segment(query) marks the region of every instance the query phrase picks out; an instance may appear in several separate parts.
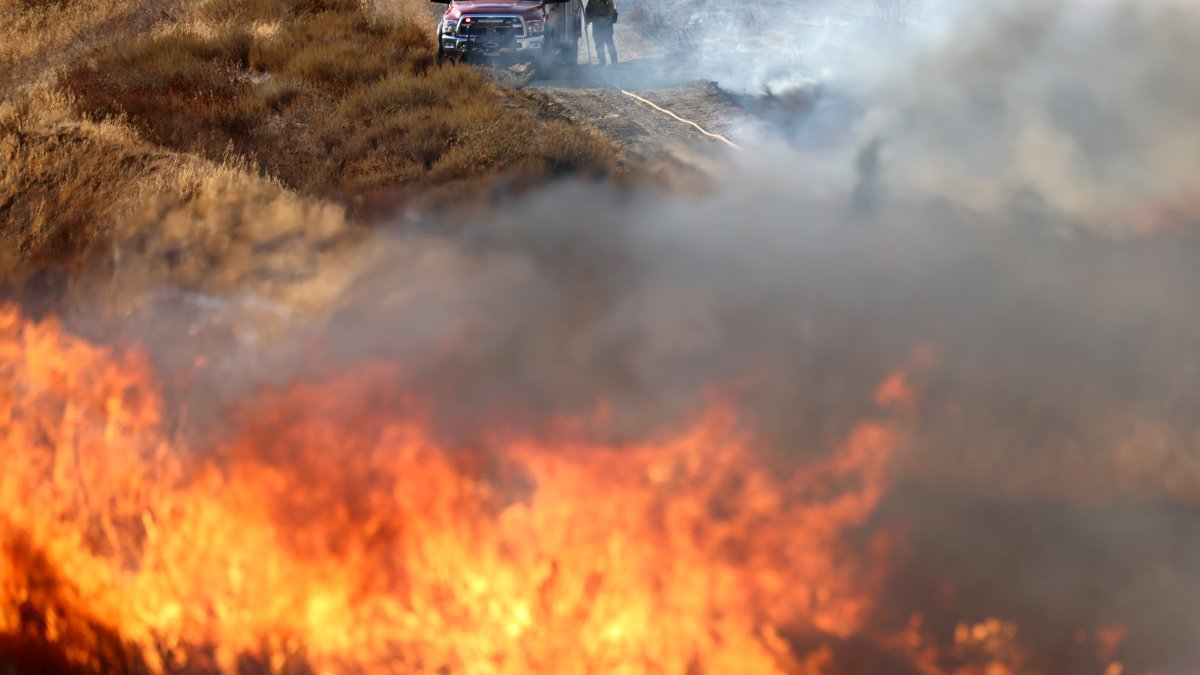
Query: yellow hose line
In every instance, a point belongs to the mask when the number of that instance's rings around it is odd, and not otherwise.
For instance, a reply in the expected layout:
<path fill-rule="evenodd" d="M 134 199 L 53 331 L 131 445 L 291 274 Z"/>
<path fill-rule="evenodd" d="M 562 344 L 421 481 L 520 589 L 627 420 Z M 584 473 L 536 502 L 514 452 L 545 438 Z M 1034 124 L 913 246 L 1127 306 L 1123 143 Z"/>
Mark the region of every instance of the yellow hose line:
<path fill-rule="evenodd" d="M 597 74 L 593 73 L 595 77 L 606 82 L 623 94 L 677 120 L 678 121 L 690 125 L 704 135 L 724 143 L 730 147 L 736 149 L 741 149 L 739 145 L 722 135 L 710 132 L 694 121 L 684 118 L 671 111 L 656 104 L 642 97 L 621 88 L 609 79 Z"/>

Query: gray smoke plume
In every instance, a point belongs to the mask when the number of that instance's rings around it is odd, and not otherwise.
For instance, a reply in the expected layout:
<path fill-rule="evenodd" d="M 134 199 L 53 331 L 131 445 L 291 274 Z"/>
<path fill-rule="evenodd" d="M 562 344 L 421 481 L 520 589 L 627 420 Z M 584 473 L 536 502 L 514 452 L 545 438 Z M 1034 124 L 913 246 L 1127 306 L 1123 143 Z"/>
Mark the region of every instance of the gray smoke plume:
<path fill-rule="evenodd" d="M 924 393 L 912 437 L 896 457 L 894 497 L 878 511 L 879 524 L 912 533 L 912 566 L 899 571 L 887 611 L 923 611 L 941 636 L 953 634 L 953 622 L 997 616 L 1020 623 L 1032 649 L 1060 672 L 1086 672 L 1087 661 L 1053 661 L 1081 627 L 1130 626 L 1127 661 L 1163 672 L 1189 672 L 1200 660 L 1190 637 L 1200 626 L 1194 508 L 1200 501 L 1200 316 L 1194 300 L 1200 287 L 1200 240 L 1192 233 L 1168 232 L 1126 240 L 1100 236 L 1064 216 L 1035 216 L 1021 207 L 980 214 L 940 197 L 904 198 L 890 192 L 868 216 L 855 206 L 853 187 L 806 195 L 781 168 L 747 173 L 708 198 L 625 196 L 592 185 L 562 184 L 469 227 L 409 227 L 378 237 L 353 265 L 362 271 L 334 312 L 294 333 L 292 345 L 213 350 L 192 396 L 238 397 L 266 381 L 283 382 L 380 360 L 401 364 L 398 383 L 431 405 L 437 433 L 457 447 L 480 448 L 485 435 L 513 427 L 529 432 L 562 417 L 588 418 L 603 400 L 612 416 L 592 432 L 607 440 L 643 440 L 690 422 L 715 390 L 734 403 L 742 424 L 768 452 L 802 465 L 833 450 L 854 424 L 877 414 L 871 393 L 892 371 L 912 365 L 915 351 L 926 350 L 934 357 L 915 382 Z M 315 363 L 306 347 L 315 342 L 325 354 Z M 943 597 L 948 582 L 958 589 L 951 602 Z M 267 356 L 257 368 L 245 353 Z M 880 618 L 901 625 L 907 616 Z"/>
<path fill-rule="evenodd" d="M 1195 383 L 1200 372 L 1200 316 L 1190 299 L 1200 287 L 1196 237 L 1164 235 L 1124 242 L 1084 233 L 1068 239 L 1051 233 L 1068 222 L 1036 221 L 1022 208 L 982 216 L 941 200 L 888 204 L 884 210 L 865 217 L 850 190 L 837 199 L 783 197 L 788 182 L 760 174 L 722 195 L 697 201 L 620 197 L 603 189 L 564 185 L 456 238 L 411 231 L 376 245 L 384 258 L 355 289 L 356 297 L 329 322 L 327 340 L 339 360 L 384 353 L 410 366 L 409 376 L 446 404 L 447 428 L 462 430 L 497 419 L 552 413 L 584 415 L 605 397 L 637 434 L 696 410 L 707 387 L 735 384 L 755 427 L 795 455 L 825 451 L 871 408 L 871 390 L 924 344 L 936 352 L 918 457 L 912 469 L 986 490 L 1030 490 L 1042 494 L 1170 493 L 1182 499 L 1200 499 L 1200 467 L 1193 452 L 1200 425 Z"/>
<path fill-rule="evenodd" d="M 819 49 L 796 60 L 767 44 L 720 39 L 726 29 L 773 36 L 824 12 L 829 33 L 841 35 L 818 71 L 833 73 L 824 95 L 855 103 L 807 110 L 790 121 L 801 131 L 830 128 L 821 117 L 845 112 L 844 133 L 820 148 L 754 145 L 735 155 L 717 193 L 706 197 L 625 196 L 594 186 L 561 183 L 489 217 L 442 215 L 382 230 L 357 257 L 320 272 L 339 278 L 340 297 L 327 303 L 322 321 L 289 327 L 263 345 L 263 330 L 240 330 L 237 353 L 211 358 L 203 395 L 240 391 L 305 370 L 309 342 L 320 341 L 337 362 L 384 356 L 404 364 L 407 377 L 437 400 L 446 433 L 462 436 L 490 422 L 587 412 L 607 398 L 617 412 L 611 433 L 640 434 L 692 413 L 706 388 L 729 387 L 744 402 L 748 424 L 794 457 L 824 451 L 870 408 L 870 390 L 925 344 L 937 353 L 917 442 L 907 460 L 906 475 L 976 491 L 1069 497 L 1153 496 L 1200 504 L 1200 315 L 1196 233 L 1200 218 L 1200 78 L 1184 59 L 1200 42 L 1200 10 L 1183 2 L 1009 0 L 980 7 L 945 2 L 889 16 L 885 40 L 870 4 L 843 6 L 686 0 L 673 6 L 699 44 L 732 44 L 740 59 L 717 59 L 752 83 L 754 72 L 789 67 L 803 70 Z M 189 364 L 188 347 L 162 326 L 225 325 L 195 318 L 213 311 L 202 302 L 167 300 L 178 320 L 127 321 L 126 332 L 148 331 Z M 268 368 L 248 368 L 265 350 Z M 640 4 L 622 7 L 631 22 Z"/>
<path fill-rule="evenodd" d="M 1200 44 L 1200 10 L 1186 2 L 1008 0 L 983 4 L 950 0 L 878 0 L 859 2 L 683 1 L 629 0 L 633 32 L 650 35 L 651 43 L 675 50 L 674 61 L 690 76 L 709 78 L 730 92 L 768 99 L 773 118 L 803 140 L 845 134 L 861 145 L 883 140 L 888 174 L 924 193 L 937 193 L 979 210 L 996 209 L 1013 202 L 1092 220 L 1096 226 L 1118 231 L 1156 226 L 1173 212 L 1197 215 L 1195 177 L 1200 167 L 1200 76 L 1185 57 Z M 673 59 L 655 56 L 639 66 L 651 69 Z"/>

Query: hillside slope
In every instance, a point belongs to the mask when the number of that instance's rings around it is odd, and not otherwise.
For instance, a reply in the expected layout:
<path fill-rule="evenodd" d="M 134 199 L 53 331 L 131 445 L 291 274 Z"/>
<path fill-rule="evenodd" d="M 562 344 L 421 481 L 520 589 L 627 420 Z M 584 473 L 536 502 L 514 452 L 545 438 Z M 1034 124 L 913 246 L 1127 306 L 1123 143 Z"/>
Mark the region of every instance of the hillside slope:
<path fill-rule="evenodd" d="M 69 276 L 83 269 L 145 267 L 139 274 L 186 287 L 223 292 L 249 284 L 278 296 L 280 280 L 305 276 L 294 269 L 264 276 L 261 271 L 284 258 L 310 266 L 312 255 L 279 256 L 280 240 L 300 251 L 330 251 L 332 241 L 353 240 L 374 217 L 397 208 L 469 201 L 502 176 L 517 176 L 516 187 L 567 174 L 609 175 L 618 152 L 605 138 L 542 106 L 537 98 L 492 83 L 485 73 L 460 65 L 436 66 L 425 6 L 404 0 L 363 4 L 353 0 L 216 0 L 187 4 L 67 1 L 4 5 L 8 48 L 0 75 L 6 94 L 0 110 L 0 285 L 8 293 L 48 274 Z M 317 226 L 294 217 L 296 209 L 322 214 Z M 17 40 L 17 33 L 37 29 L 44 38 Z M 247 234 L 273 219 L 270 235 Z"/>

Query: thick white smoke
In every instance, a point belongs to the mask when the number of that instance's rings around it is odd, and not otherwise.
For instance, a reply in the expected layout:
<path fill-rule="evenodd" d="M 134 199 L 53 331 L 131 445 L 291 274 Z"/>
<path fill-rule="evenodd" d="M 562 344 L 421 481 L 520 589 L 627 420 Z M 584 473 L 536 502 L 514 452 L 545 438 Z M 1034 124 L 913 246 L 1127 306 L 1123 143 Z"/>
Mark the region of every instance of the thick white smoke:
<path fill-rule="evenodd" d="M 940 194 L 977 211 L 1017 204 L 1075 218 L 1114 233 L 1144 231 L 1200 212 L 1195 180 L 1200 167 L 1200 76 L 1188 57 L 1200 44 L 1200 6 L 1188 2 L 1125 0 L 1007 0 L 985 3 L 950 0 L 875 0 L 846 3 L 688 0 L 666 3 L 651 0 L 627 0 L 635 17 L 645 17 L 635 30 L 652 36 L 652 42 L 674 50 L 689 74 L 707 78 L 770 109 L 772 120 L 809 146 L 837 137 L 859 148 L 873 148 L 882 179 L 924 194 Z"/>

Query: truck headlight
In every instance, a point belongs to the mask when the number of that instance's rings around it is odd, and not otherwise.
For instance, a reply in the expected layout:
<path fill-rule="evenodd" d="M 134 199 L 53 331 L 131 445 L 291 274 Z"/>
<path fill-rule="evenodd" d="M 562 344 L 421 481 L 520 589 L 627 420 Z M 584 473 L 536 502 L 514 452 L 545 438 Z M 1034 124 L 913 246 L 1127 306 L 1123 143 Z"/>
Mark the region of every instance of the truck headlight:
<path fill-rule="evenodd" d="M 542 35 L 544 31 L 544 22 L 540 21 L 530 21 L 525 23 L 526 30 L 526 34 L 531 36 Z"/>
<path fill-rule="evenodd" d="M 456 33 L 458 28 L 458 22 L 455 20 L 445 20 L 443 22 L 442 31 L 443 35 L 452 35 Z"/>

